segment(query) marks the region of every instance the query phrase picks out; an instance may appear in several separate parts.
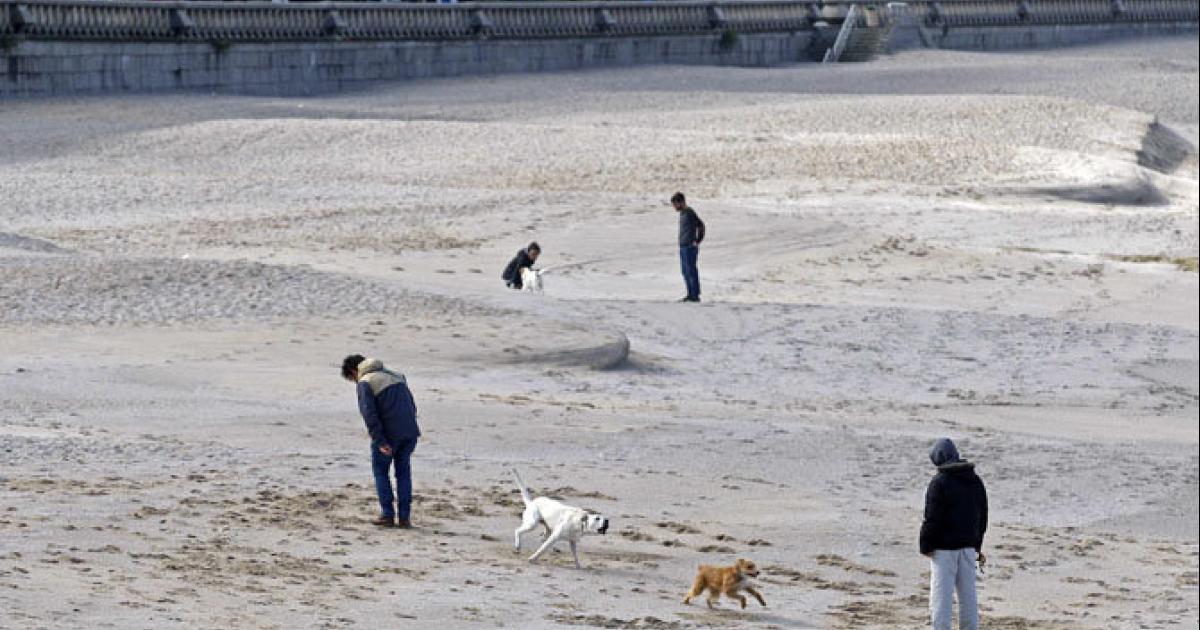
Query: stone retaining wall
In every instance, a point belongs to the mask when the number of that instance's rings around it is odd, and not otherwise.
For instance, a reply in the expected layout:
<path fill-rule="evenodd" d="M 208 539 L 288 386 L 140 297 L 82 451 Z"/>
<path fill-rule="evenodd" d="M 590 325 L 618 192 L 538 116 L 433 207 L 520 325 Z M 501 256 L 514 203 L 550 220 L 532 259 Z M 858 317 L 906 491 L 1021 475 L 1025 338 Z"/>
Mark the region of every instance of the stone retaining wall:
<path fill-rule="evenodd" d="M 133 43 L 25 41 L 0 54 L 0 96 L 36 96 L 43 95 L 187 90 L 279 95 L 311 94 L 360 87 L 374 81 L 520 72 L 535 72 L 664 63 L 751 66 L 771 66 L 807 60 L 814 33 L 792 33 L 739 35 L 733 41 L 727 36 L 709 35 L 505 41 L 270 43 Z"/>

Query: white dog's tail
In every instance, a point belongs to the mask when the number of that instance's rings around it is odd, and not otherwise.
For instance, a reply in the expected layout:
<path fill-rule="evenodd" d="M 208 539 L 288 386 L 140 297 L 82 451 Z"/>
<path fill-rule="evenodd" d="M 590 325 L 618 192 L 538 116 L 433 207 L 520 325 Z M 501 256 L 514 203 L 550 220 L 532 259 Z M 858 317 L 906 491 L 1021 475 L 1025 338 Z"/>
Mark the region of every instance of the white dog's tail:
<path fill-rule="evenodd" d="M 533 502 L 533 497 L 525 485 L 518 472 L 514 469 L 510 469 L 516 480 L 517 485 L 520 491 L 524 503 L 528 505 Z"/>

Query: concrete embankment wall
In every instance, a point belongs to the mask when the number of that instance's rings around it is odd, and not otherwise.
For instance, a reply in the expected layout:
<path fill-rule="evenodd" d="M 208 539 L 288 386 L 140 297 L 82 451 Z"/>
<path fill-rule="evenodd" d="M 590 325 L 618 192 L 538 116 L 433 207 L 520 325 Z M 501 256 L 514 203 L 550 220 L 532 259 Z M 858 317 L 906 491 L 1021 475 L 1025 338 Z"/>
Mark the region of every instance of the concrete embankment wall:
<path fill-rule="evenodd" d="M 452 5 L 363 2 L 310 2 L 300 3 L 116 0 L 0 0 L 0 96 L 41 96 L 131 92 L 202 91 L 278 95 L 311 94 L 357 88 L 375 81 L 657 64 L 772 66 L 820 59 L 848 18 L 846 58 L 868 59 L 878 52 L 918 46 L 976 50 L 1012 50 L 1067 45 L 1138 35 L 1197 33 L 1198 0 L 910 0 L 900 3 L 852 0 L 667 0 L 647 2 L 475 2 Z"/>
<path fill-rule="evenodd" d="M 374 81 L 521 72 L 535 72 L 664 63 L 747 66 L 770 66 L 804 61 L 810 53 L 814 32 L 744 34 L 733 38 L 717 34 L 671 36 L 537 40 L 414 42 L 332 42 L 218 43 L 26 41 L 0 54 L 0 95 L 18 96 L 192 90 L 281 95 L 312 94 L 359 87 Z"/>

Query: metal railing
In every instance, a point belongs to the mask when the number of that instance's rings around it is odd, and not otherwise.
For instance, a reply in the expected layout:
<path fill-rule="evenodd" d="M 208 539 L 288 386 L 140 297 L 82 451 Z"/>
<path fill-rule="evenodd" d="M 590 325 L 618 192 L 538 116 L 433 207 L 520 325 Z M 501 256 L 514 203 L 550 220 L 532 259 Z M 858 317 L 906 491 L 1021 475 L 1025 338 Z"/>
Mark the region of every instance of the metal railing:
<path fill-rule="evenodd" d="M 836 63 L 840 58 L 849 40 L 849 38 L 857 23 L 859 9 L 857 5 L 852 5 L 843 20 L 834 44 L 827 50 L 822 63 Z"/>
<path fill-rule="evenodd" d="M 1195 0 L 1014 0 L 1006 3 L 993 0 L 943 0 L 909 4 L 928 26 L 968 26 L 972 27 L 1038 25 L 1053 25 L 1158 22 L 1197 22 L 1199 3 Z M 1007 10 L 997 10 L 1001 5 Z"/>
<path fill-rule="evenodd" d="M 446 40 L 476 38 L 510 39 L 695 34 L 731 30 L 744 33 L 797 31 L 810 28 L 818 21 L 839 25 L 854 3 L 874 10 L 883 6 L 854 0 L 827 0 L 823 2 L 772 0 L 613 2 L 488 2 L 439 5 L 425 4 L 346 2 L 297 3 L 243 2 L 169 2 L 86 0 L 0 0 L 0 36 L 50 40 L 156 41 L 204 41 L 425 40 Z M 1033 24 L 1095 24 L 1125 22 L 1197 22 L 1199 0 L 924 0 L 907 3 L 907 10 L 929 27 L 1010 26 Z"/>
<path fill-rule="evenodd" d="M 0 34 L 19 35 L 34 39 L 272 41 L 340 38 L 356 40 L 439 40 L 481 37 L 503 39 L 697 33 L 728 29 L 746 32 L 797 31 L 811 26 L 812 5 L 788 0 L 751 0 L 728 2 L 511 2 L 436 4 L 333 2 L 284 4 L 265 2 L 171 2 L 63 0 L 0 0 Z"/>

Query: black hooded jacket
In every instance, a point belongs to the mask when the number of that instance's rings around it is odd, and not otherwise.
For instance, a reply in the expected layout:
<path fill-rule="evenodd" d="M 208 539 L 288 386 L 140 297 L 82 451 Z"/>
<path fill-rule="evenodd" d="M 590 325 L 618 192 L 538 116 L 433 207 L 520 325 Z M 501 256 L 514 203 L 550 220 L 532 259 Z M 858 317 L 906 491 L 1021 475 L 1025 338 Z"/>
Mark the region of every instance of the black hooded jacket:
<path fill-rule="evenodd" d="M 930 482 L 926 491 L 924 517 L 920 532 L 919 545 L 921 554 L 928 554 L 938 549 L 949 550 L 972 548 L 981 551 L 988 520 L 988 504 L 986 490 L 982 481 L 974 471 L 974 464 L 960 459 L 956 448 L 949 439 L 938 440 L 931 454 L 931 459 L 939 470 Z"/>
<path fill-rule="evenodd" d="M 524 247 L 514 257 L 507 265 L 504 270 L 501 277 L 507 285 L 515 289 L 519 289 L 523 288 L 520 269 L 525 268 L 531 268 L 534 262 Z"/>

